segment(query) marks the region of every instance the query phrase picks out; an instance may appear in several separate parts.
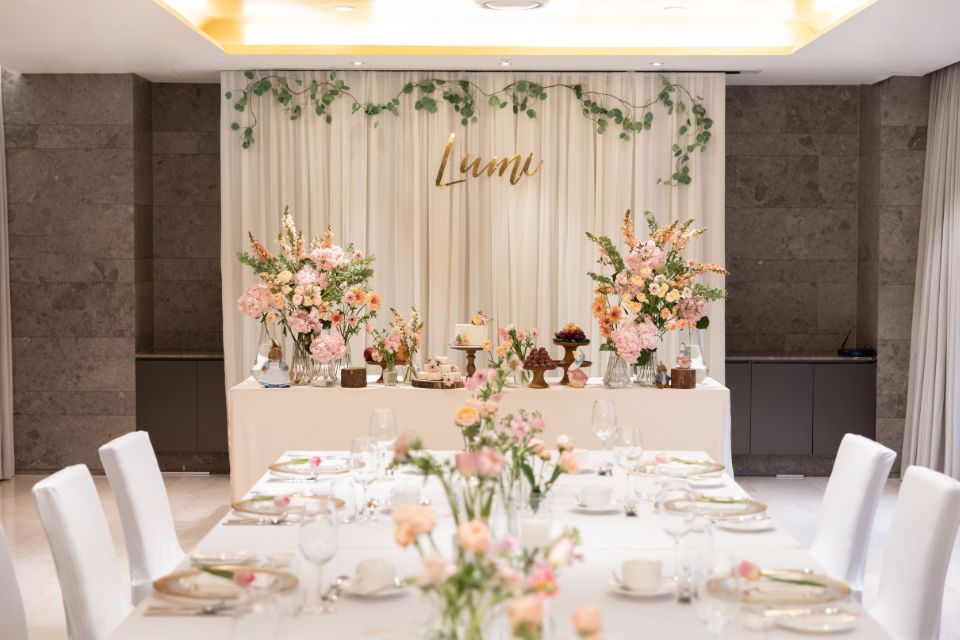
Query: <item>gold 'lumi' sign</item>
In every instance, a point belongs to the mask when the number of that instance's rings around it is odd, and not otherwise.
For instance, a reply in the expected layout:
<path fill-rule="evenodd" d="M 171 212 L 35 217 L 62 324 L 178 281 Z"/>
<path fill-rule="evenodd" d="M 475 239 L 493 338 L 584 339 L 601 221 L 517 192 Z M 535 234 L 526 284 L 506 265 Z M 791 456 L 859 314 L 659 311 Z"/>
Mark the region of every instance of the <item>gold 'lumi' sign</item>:
<path fill-rule="evenodd" d="M 451 133 L 447 141 L 436 179 L 436 186 L 439 188 L 465 182 L 468 177 L 480 178 L 484 173 L 491 178 L 496 172 L 502 178 L 512 163 L 509 180 L 512 185 L 516 185 L 525 176 L 531 177 L 537 174 L 542 166 L 542 159 L 531 172 L 530 167 L 533 160 L 533 152 L 521 163 L 521 157 L 518 153 L 511 157 L 498 158 L 494 156 L 481 168 L 482 160 L 479 156 L 471 161 L 468 153 L 464 154 L 459 167 L 462 178 L 443 182 L 444 176 L 455 139 L 455 134 Z"/>

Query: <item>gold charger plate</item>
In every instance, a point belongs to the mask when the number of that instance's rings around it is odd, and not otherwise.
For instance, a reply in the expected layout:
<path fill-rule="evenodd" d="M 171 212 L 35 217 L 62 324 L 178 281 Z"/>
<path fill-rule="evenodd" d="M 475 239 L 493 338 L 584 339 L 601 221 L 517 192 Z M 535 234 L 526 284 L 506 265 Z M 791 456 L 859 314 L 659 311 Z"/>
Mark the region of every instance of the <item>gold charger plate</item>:
<path fill-rule="evenodd" d="M 688 478 L 720 472 L 724 470 L 724 465 L 716 462 L 704 460 L 705 461 L 695 461 L 694 463 L 672 462 L 664 464 L 658 464 L 654 462 L 648 463 L 641 468 L 642 472 L 650 474 L 660 474 L 667 477 Z"/>
<path fill-rule="evenodd" d="M 320 501 L 326 503 L 331 499 L 327 496 L 297 495 L 290 495 L 291 503 L 287 506 L 276 506 L 273 501 L 276 496 L 257 496 L 232 503 L 232 509 L 241 514 L 247 514 L 255 516 L 282 516 L 298 506 L 310 503 L 316 504 Z M 336 510 L 344 507 L 344 501 L 338 498 L 333 498 L 333 505 Z"/>
<path fill-rule="evenodd" d="M 786 607 L 828 604 L 846 599 L 851 595 L 851 589 L 847 584 L 824 575 L 807 570 L 783 569 L 781 570 L 763 570 L 761 577 L 756 580 L 742 581 L 741 586 L 741 598 L 744 603 L 762 605 L 770 607 Z M 725 580 L 721 578 L 712 578 L 708 583 L 708 589 L 718 595 L 722 595 Z"/>
<path fill-rule="evenodd" d="M 191 568 L 169 574 L 154 581 L 153 586 L 157 593 L 166 596 L 196 600 L 213 600 L 217 601 L 232 600 L 240 596 L 244 589 L 229 579 L 211 574 L 199 568 Z M 255 575 L 256 579 L 251 586 L 277 593 L 284 593 L 295 589 L 299 582 L 295 575 L 286 571 L 266 567 L 243 565 L 215 565 L 210 568 L 229 571 L 250 571 Z"/>
<path fill-rule="evenodd" d="M 673 512 L 692 512 L 701 516 L 719 518 L 750 515 L 764 512 L 768 509 L 766 504 L 749 498 L 713 498 L 705 496 L 692 501 L 681 498 L 669 500 L 665 503 L 666 509 Z"/>
<path fill-rule="evenodd" d="M 301 477 L 318 477 L 326 475 L 341 475 L 349 473 L 349 466 L 346 460 L 342 458 L 324 458 L 319 467 L 311 467 L 307 457 L 293 458 L 269 465 L 269 470 L 277 474 Z"/>

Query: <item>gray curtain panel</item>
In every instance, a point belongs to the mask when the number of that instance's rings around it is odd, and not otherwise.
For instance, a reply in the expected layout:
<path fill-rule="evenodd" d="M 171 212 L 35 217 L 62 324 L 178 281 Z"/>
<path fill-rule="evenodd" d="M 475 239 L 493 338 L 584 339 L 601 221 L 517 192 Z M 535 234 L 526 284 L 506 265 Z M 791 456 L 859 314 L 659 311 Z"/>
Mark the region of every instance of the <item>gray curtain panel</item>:
<path fill-rule="evenodd" d="M 904 444 L 904 458 L 908 464 L 918 464 L 960 478 L 960 63 L 938 71 L 933 75 L 922 205 L 918 260 L 912 328 L 912 340 Z"/>

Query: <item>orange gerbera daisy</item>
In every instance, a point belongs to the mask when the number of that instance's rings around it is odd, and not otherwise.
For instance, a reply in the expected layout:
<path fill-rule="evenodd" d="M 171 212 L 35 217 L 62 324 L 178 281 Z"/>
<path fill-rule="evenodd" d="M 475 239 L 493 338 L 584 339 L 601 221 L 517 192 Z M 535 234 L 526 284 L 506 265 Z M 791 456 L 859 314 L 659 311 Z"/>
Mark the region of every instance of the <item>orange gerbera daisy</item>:
<path fill-rule="evenodd" d="M 372 291 L 367 294 L 366 302 L 370 309 L 374 311 L 378 310 L 381 305 L 381 298 L 380 294 L 375 291 Z"/>

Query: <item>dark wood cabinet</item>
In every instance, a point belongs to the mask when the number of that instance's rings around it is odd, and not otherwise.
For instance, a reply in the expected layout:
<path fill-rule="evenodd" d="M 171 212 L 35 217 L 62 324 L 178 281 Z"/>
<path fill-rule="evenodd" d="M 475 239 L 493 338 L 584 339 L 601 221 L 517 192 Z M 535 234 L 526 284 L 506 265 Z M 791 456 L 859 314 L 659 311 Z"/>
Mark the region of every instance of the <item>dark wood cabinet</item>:
<path fill-rule="evenodd" d="M 227 453 L 227 423 L 223 360 L 210 358 L 196 359 L 180 356 L 151 356 L 138 356 L 136 370 L 137 428 L 148 432 L 156 453 Z"/>
<path fill-rule="evenodd" d="M 751 365 L 747 363 L 731 363 L 726 365 L 726 375 L 727 385 L 730 389 L 731 407 L 731 448 L 733 455 L 740 455 L 749 454 L 750 450 L 751 408 Z"/>
<path fill-rule="evenodd" d="M 814 369 L 813 406 L 813 454 L 823 456 L 834 456 L 845 433 L 853 433 L 871 438 L 875 437 L 876 411 L 876 365 L 866 363 L 843 365 L 817 364 Z"/>

